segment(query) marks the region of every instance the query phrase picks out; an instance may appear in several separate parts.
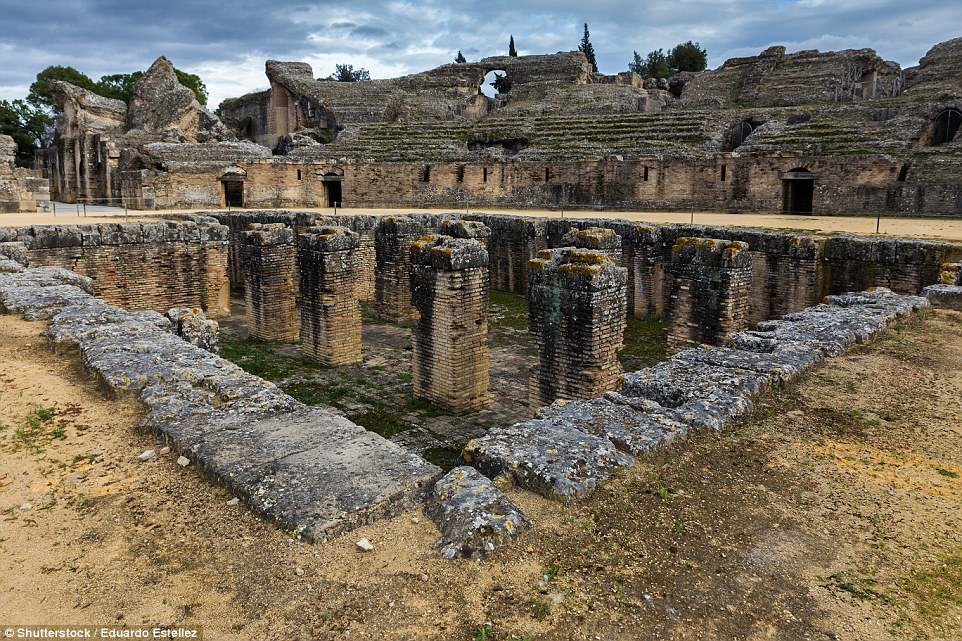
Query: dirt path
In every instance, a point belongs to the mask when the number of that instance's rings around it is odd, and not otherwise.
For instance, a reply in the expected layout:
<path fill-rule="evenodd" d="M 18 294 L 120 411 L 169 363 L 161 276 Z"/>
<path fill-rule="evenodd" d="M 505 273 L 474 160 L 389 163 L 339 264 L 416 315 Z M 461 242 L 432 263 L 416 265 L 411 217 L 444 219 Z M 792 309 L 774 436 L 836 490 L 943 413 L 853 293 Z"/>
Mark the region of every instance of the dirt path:
<path fill-rule="evenodd" d="M 882 217 L 880 222 L 873 216 L 807 216 L 782 214 L 703 212 L 667 212 L 599 211 L 590 210 L 572 211 L 525 210 L 471 209 L 472 213 L 489 213 L 557 218 L 608 218 L 657 223 L 688 223 L 692 221 L 697 224 L 754 227 L 793 230 L 827 234 L 846 233 L 875 235 L 877 227 L 883 236 L 914 237 L 955 241 L 962 241 L 962 218 Z M 48 213 L 30 214 L 0 214 L 0 227 L 35 225 L 64 225 L 107 222 L 117 222 L 123 219 L 123 210 L 118 213 L 96 213 L 85 219 L 69 212 L 55 217 Z M 364 209 L 340 208 L 338 213 L 382 215 L 432 212 L 437 213 L 451 212 L 452 208 L 435 210 L 398 208 L 388 209 Z M 138 218 L 131 214 L 130 220 L 150 220 L 145 217 L 182 212 L 174 211 L 137 212 L 143 218 Z M 297 208 L 297 211 L 310 211 L 327 214 L 333 213 L 333 209 L 317 209 Z"/>
<path fill-rule="evenodd" d="M 54 357 L 37 337 L 43 325 L 0 316 L 0 493 L 0 622 L 202 626 L 208 639 L 793 639 L 958 639 L 962 623 L 962 313 L 943 312 L 908 322 L 876 343 L 834 360 L 792 388 L 761 404 L 752 419 L 721 435 L 701 434 L 642 463 L 582 503 L 569 508 L 523 493 L 511 492 L 537 524 L 533 532 L 485 563 L 441 561 L 431 549 L 437 533 L 417 510 L 319 546 L 304 545 L 228 502 L 230 495 L 166 456 L 140 463 L 135 456 L 155 445 L 152 436 L 136 431 L 139 409 L 131 402 L 105 400 L 71 357 Z M 375 544 L 372 553 L 357 552 L 353 542 L 365 536 Z M 477 632 L 488 621 L 492 635 Z"/>

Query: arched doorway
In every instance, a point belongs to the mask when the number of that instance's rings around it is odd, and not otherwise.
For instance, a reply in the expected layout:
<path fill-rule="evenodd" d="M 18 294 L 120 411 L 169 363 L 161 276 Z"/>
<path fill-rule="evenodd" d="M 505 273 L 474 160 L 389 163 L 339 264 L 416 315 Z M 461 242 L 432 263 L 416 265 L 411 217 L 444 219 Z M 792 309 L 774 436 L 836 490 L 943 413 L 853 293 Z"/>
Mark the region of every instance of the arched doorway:
<path fill-rule="evenodd" d="M 511 81 L 506 71 L 500 69 L 490 71 L 485 75 L 479 87 L 479 92 L 489 98 L 494 99 L 497 94 L 504 94 L 509 92 L 511 87 Z"/>
<path fill-rule="evenodd" d="M 783 212 L 789 214 L 811 215 L 813 213 L 814 185 L 817 175 L 806 168 L 798 167 L 782 174 L 783 200 Z"/>
<path fill-rule="evenodd" d="M 343 170 L 336 168 L 331 168 L 324 173 L 321 180 L 324 182 L 327 202 L 328 207 L 338 207 L 343 206 L 343 193 L 342 189 L 343 175 Z"/>
<path fill-rule="evenodd" d="M 726 151 L 734 151 L 743 144 L 748 137 L 752 134 L 756 127 L 754 123 L 748 120 L 745 120 L 738 123 L 731 128 L 728 135 L 728 143 Z"/>
<path fill-rule="evenodd" d="M 955 108 L 950 108 L 942 111 L 935 119 L 932 126 L 932 131 L 929 142 L 930 146 L 936 146 L 945 144 L 952 141 L 958 132 L 962 123 L 962 111 Z"/>

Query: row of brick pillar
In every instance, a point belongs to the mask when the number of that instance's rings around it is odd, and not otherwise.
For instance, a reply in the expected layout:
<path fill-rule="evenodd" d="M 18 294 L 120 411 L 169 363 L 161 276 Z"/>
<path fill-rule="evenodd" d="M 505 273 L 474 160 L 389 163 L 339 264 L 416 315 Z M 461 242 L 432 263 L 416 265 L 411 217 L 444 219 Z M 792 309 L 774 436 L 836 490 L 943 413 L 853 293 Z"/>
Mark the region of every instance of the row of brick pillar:
<path fill-rule="evenodd" d="M 415 220 L 401 216 L 384 218 L 375 230 L 375 307 L 379 315 L 391 321 L 412 321 L 412 377 L 414 394 L 453 412 L 480 410 L 490 402 L 487 307 L 489 287 L 488 228 L 474 221 L 444 221 L 435 233 L 426 234 Z M 628 271 L 615 262 L 621 251 L 621 238 L 610 229 L 592 228 L 568 232 L 561 248 L 541 251 L 529 264 L 528 296 L 530 331 L 537 343 L 538 359 L 530 378 L 529 401 L 534 408 L 561 398 L 591 398 L 618 387 L 621 371 L 617 353 L 622 348 L 627 310 Z M 329 365 L 346 365 L 361 361 L 361 325 L 356 282 L 358 234 L 341 227 L 315 227 L 298 236 L 282 224 L 253 225 L 242 237 L 249 334 L 264 340 L 301 342 L 307 356 Z M 746 326 L 752 260 L 744 243 L 682 237 L 672 251 L 668 323 L 669 347 L 674 350 L 705 342 L 716 343 L 727 333 Z"/>

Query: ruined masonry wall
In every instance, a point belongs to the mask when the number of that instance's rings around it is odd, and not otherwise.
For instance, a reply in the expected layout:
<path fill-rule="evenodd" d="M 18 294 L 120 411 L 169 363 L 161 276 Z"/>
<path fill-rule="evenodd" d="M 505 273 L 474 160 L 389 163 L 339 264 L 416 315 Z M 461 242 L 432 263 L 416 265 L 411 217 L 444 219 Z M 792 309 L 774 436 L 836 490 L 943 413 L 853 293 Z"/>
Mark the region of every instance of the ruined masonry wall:
<path fill-rule="evenodd" d="M 312 228 L 298 238 L 299 287 L 300 299 L 300 335 L 302 348 L 308 356 L 330 366 L 341 366 L 360 362 L 362 358 L 361 323 L 360 308 L 355 292 L 356 264 L 354 254 L 358 246 L 358 235 L 343 227 L 321 227 Z"/>
<path fill-rule="evenodd" d="M 299 338 L 299 326 L 295 290 L 296 255 L 293 230 L 279 223 L 261 225 L 255 223 L 242 236 L 242 251 L 245 279 L 245 306 L 247 327 L 251 336 L 262 340 L 288 342 L 296 342 Z"/>
<path fill-rule="evenodd" d="M 375 302 L 377 314 L 382 318 L 394 321 L 417 319 L 418 311 L 411 304 L 410 274 L 411 266 L 411 244 L 424 234 L 424 228 L 420 223 L 411 218 L 403 216 L 391 216 L 380 219 L 374 234 L 376 258 L 375 285 Z"/>
<path fill-rule="evenodd" d="M 536 340 L 538 351 L 538 362 L 532 373 L 529 390 L 529 404 L 534 409 L 559 399 L 582 399 L 597 396 L 618 386 L 621 370 L 617 355 L 623 344 L 626 312 L 627 270 L 618 266 L 601 251 L 569 248 L 542 251 L 540 258 L 530 261 L 530 288 L 528 292 L 529 330 Z"/>
<path fill-rule="evenodd" d="M 673 247 L 669 271 L 671 281 L 668 311 L 668 347 L 671 352 L 703 344 L 719 345 L 727 334 L 746 328 L 749 323 L 749 306 L 752 277 L 752 256 L 744 242 L 700 238 L 679 238 Z"/>
<path fill-rule="evenodd" d="M 490 392 L 487 307 L 489 285 L 487 252 L 479 240 L 431 234 L 411 245 L 411 301 L 421 315 L 412 333 L 412 380 L 414 395 L 454 412 L 463 412 L 481 409 L 490 404 Z"/>
<path fill-rule="evenodd" d="M 115 223 L 94 225 L 52 226 L 0 229 L 0 241 L 18 241 L 25 244 L 30 265 L 62 267 L 91 278 L 97 296 L 111 303 L 132 310 L 152 310 L 164 313 L 172 307 L 201 307 L 211 318 L 229 316 L 229 289 L 227 277 L 228 245 L 228 229 L 212 219 L 195 217 L 183 222 L 163 221 L 146 223 Z"/>

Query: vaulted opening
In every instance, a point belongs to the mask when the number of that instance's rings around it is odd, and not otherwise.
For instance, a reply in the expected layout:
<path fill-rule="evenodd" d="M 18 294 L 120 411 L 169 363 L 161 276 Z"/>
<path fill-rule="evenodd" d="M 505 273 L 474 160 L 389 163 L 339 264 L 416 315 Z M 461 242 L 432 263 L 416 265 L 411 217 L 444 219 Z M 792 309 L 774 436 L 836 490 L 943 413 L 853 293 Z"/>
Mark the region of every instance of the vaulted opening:
<path fill-rule="evenodd" d="M 489 71 L 485 76 L 479 87 L 479 92 L 489 98 L 495 98 L 497 94 L 505 94 L 509 92 L 511 88 L 511 81 L 506 71 L 501 69 Z"/>
<path fill-rule="evenodd" d="M 790 214 L 810 215 L 813 213 L 814 185 L 817 175 L 802 167 L 790 170 L 782 175 L 783 195 L 783 212 Z"/>
<path fill-rule="evenodd" d="M 240 179 L 222 180 L 226 206 L 230 208 L 244 208 L 244 181 Z"/>
<path fill-rule="evenodd" d="M 729 130 L 726 147 L 726 151 L 733 151 L 742 145 L 745 141 L 754 131 L 759 126 L 750 120 L 745 120 L 736 124 Z"/>
<path fill-rule="evenodd" d="M 942 111 L 935 119 L 933 123 L 929 140 L 929 146 L 937 146 L 945 144 L 952 141 L 958 132 L 962 121 L 962 111 L 955 108 L 951 108 Z"/>

